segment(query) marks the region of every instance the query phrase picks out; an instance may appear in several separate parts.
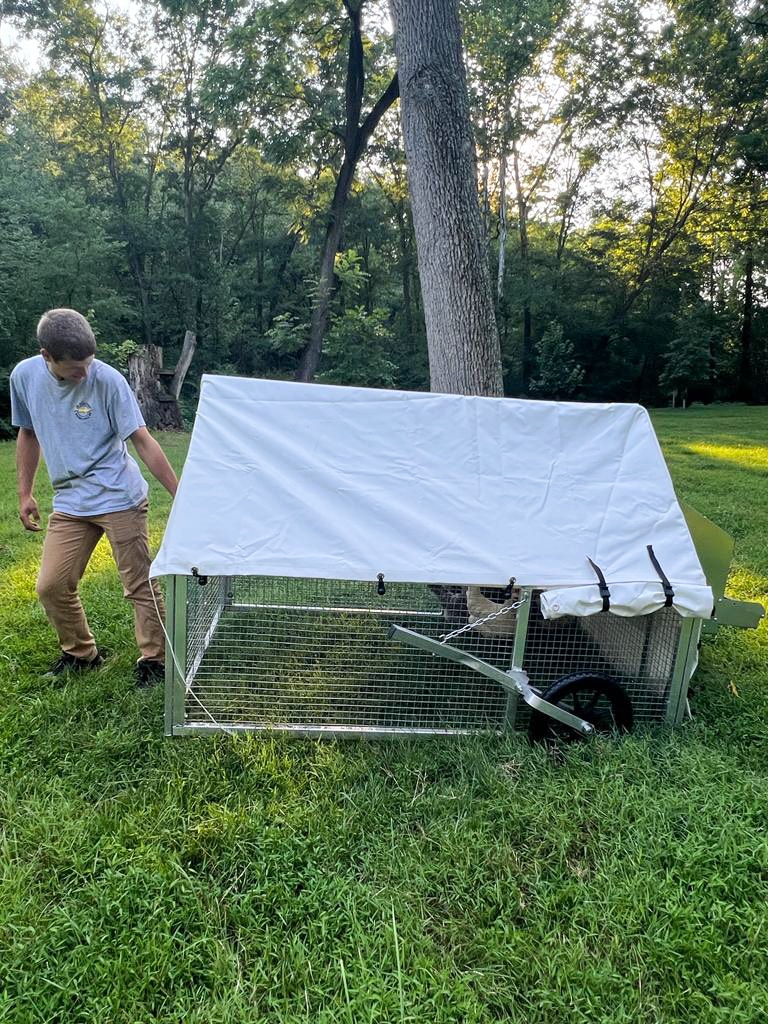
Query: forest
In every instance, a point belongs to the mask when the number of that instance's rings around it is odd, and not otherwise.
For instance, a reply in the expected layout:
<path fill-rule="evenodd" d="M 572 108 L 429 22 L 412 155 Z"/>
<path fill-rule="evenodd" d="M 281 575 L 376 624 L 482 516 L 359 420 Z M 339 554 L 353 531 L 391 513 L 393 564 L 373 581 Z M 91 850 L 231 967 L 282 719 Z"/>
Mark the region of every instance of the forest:
<path fill-rule="evenodd" d="M 15 362 L 35 352 L 35 323 L 46 308 L 70 305 L 87 314 L 98 337 L 100 356 L 127 373 L 148 366 L 163 400 L 153 426 L 181 425 L 193 415 L 201 373 L 239 374 L 388 388 L 424 389 L 430 386 L 422 293 L 401 127 L 392 15 L 381 0 L 134 0 L 0 0 L 0 430 L 9 437 L 8 375 Z M 768 11 L 764 3 L 720 0 L 461 0 L 460 11 L 484 256 L 488 264 L 501 349 L 505 395 L 671 405 L 721 401 L 768 403 L 768 107 Z"/>

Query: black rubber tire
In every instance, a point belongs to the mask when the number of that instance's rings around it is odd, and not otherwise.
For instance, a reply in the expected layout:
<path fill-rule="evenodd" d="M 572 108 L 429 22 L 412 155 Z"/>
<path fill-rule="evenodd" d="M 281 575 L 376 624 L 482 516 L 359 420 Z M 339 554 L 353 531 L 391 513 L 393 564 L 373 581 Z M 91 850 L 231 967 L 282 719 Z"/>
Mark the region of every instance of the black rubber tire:
<path fill-rule="evenodd" d="M 633 726 L 633 710 L 631 700 L 622 686 L 610 677 L 594 673 L 582 672 L 563 676 L 540 695 L 548 702 L 560 706 L 594 725 L 598 733 L 608 735 L 629 733 Z M 543 712 L 532 710 L 528 734 L 532 742 L 551 744 L 566 743 L 585 739 L 583 735 L 552 718 Z M 603 707 L 597 708 L 603 698 Z"/>

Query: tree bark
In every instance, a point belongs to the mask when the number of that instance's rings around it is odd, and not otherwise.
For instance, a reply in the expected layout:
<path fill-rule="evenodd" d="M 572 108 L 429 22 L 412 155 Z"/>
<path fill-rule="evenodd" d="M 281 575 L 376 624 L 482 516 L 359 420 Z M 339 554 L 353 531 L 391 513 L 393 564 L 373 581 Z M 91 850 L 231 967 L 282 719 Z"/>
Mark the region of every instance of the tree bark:
<path fill-rule="evenodd" d="M 160 382 L 160 371 L 162 367 L 162 348 L 152 344 L 143 346 L 142 351 L 128 357 L 127 378 L 132 389 L 136 395 L 144 419 L 149 429 L 172 430 L 179 430 L 183 428 L 183 422 L 177 401 L 165 391 Z"/>
<path fill-rule="evenodd" d="M 192 331 L 186 330 L 181 353 L 178 360 L 174 375 L 168 389 L 169 393 L 174 400 L 178 401 L 183 383 L 192 361 L 197 345 L 197 337 Z"/>
<path fill-rule="evenodd" d="M 401 114 L 427 335 L 432 390 L 468 394 L 502 395 L 503 391 L 501 361 L 491 286 L 483 239 L 465 71 L 463 62 L 457 0 L 391 0 L 401 92 Z"/>

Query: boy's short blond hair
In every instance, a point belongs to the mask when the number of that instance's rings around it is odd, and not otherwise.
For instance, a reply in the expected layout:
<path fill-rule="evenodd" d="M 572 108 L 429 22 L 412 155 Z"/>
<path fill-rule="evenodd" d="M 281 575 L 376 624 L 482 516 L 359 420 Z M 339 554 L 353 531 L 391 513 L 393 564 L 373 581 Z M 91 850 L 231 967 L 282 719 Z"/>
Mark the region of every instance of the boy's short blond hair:
<path fill-rule="evenodd" d="M 49 356 L 56 362 L 67 360 L 83 360 L 96 353 L 96 340 L 92 329 L 85 317 L 75 310 L 67 308 L 55 308 L 44 313 L 37 326 L 37 339 L 41 349 L 45 349 Z"/>

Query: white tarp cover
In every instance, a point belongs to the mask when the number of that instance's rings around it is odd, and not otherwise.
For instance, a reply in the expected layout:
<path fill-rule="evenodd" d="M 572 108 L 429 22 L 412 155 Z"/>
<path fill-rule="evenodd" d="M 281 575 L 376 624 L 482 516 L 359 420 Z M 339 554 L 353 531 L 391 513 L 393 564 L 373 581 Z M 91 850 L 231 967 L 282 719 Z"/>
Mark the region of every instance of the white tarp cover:
<path fill-rule="evenodd" d="M 545 615 L 590 614 L 603 608 L 590 558 L 603 570 L 620 614 L 643 614 L 665 603 L 661 583 L 646 551 L 649 543 L 676 593 L 675 605 L 682 615 L 710 617 L 713 601 L 647 413 L 637 405 L 563 403 L 390 391 L 205 375 L 187 460 L 152 575 L 189 574 L 192 566 L 205 575 L 263 575 L 375 581 L 382 572 L 386 581 L 504 586 L 512 576 L 518 585 L 556 589 L 545 597 Z"/>

